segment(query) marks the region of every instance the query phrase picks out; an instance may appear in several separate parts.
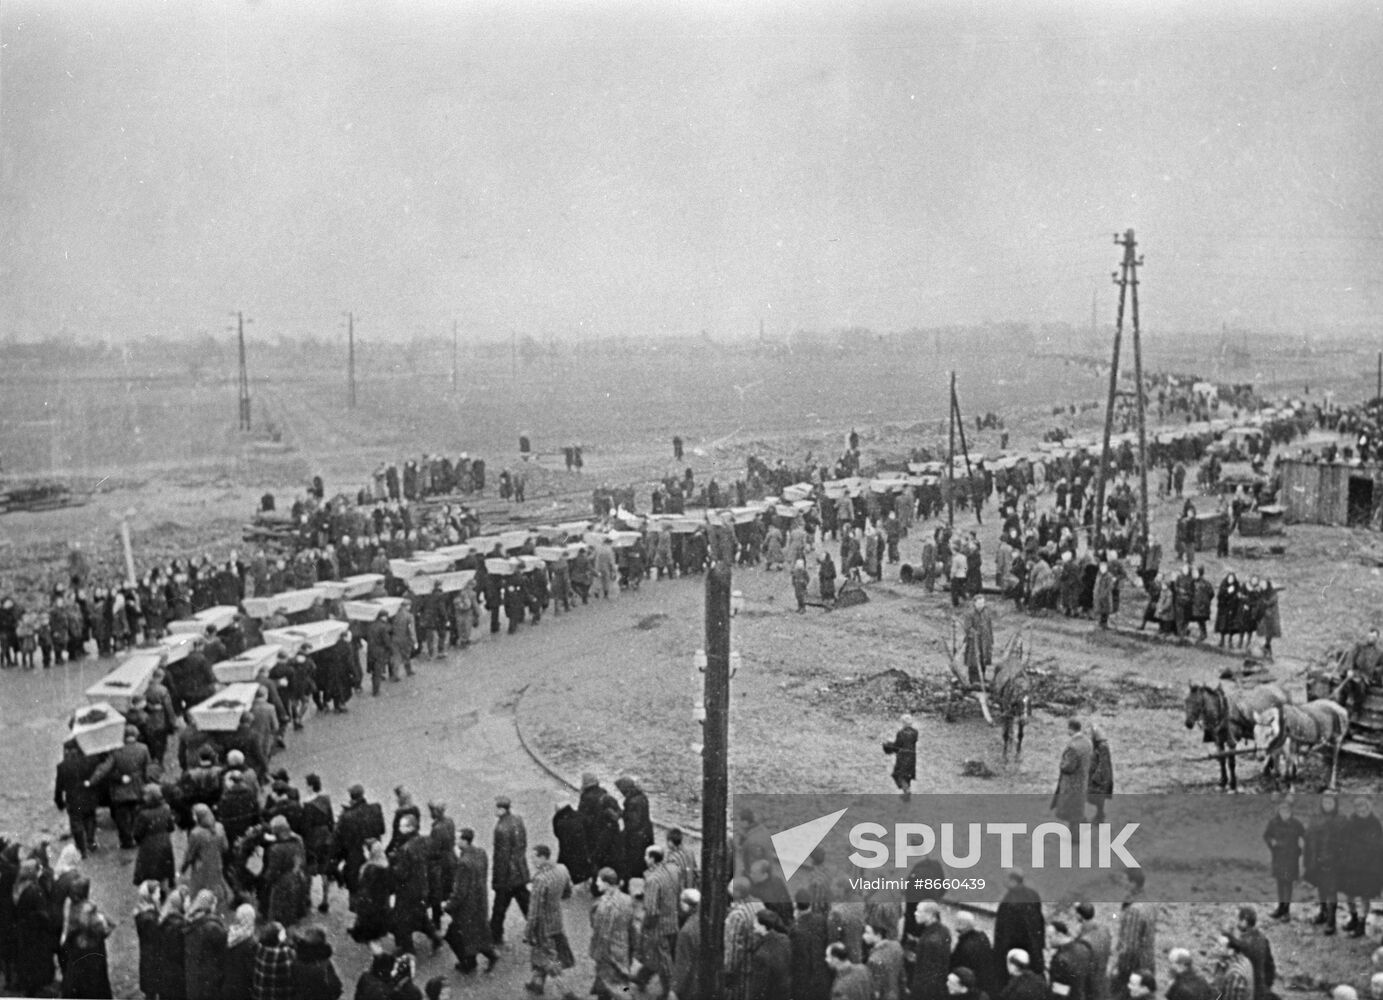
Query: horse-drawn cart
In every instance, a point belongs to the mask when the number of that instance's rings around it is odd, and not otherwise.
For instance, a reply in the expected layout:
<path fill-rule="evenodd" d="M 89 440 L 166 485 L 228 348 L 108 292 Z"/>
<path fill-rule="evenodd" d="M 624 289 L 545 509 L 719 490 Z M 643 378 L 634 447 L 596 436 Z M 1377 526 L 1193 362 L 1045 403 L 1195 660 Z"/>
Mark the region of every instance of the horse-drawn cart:
<path fill-rule="evenodd" d="M 1355 682 L 1361 686 L 1356 688 L 1345 678 L 1344 662 L 1350 653 L 1346 650 L 1337 650 L 1328 657 L 1327 666 L 1307 671 L 1307 691 L 1309 699 L 1330 698 L 1344 705 L 1349 714 L 1349 728 L 1347 737 L 1341 745 L 1341 753 L 1383 762 L 1383 682 L 1371 682 L 1361 677 Z"/>

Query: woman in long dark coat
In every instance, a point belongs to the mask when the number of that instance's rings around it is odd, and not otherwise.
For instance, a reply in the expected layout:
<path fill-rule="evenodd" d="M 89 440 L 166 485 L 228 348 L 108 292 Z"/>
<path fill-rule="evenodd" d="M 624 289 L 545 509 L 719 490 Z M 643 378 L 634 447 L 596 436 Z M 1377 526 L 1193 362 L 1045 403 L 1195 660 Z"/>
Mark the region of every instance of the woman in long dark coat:
<path fill-rule="evenodd" d="M 1300 861 L 1306 835 L 1304 825 L 1294 817 L 1291 801 L 1283 801 L 1278 806 L 1275 814 L 1265 829 L 1264 840 L 1270 850 L 1272 874 L 1276 885 L 1278 906 L 1270 915 L 1273 919 L 1290 920 L 1290 908 L 1294 885 L 1301 878 Z"/>
<path fill-rule="evenodd" d="M 1252 636 L 1257 630 L 1262 608 L 1262 597 L 1261 586 L 1256 577 L 1251 577 L 1247 585 L 1242 589 L 1238 615 L 1236 619 L 1236 632 L 1240 635 L 1240 648 L 1247 648 Z"/>
<path fill-rule="evenodd" d="M 1242 595 L 1236 576 L 1232 571 L 1225 575 L 1218 589 L 1215 612 L 1215 631 L 1220 636 L 1219 645 L 1224 648 L 1228 637 L 1232 648 L 1234 635 L 1238 632 L 1236 627 Z"/>
<path fill-rule="evenodd" d="M 1345 930 L 1355 937 L 1363 936 L 1372 901 L 1383 891 L 1383 825 L 1372 812 L 1370 799 L 1360 796 L 1355 802 L 1353 814 L 1344 819 L 1339 876 L 1340 888 L 1346 898 L 1351 917 Z"/>
<path fill-rule="evenodd" d="M 256 937 L 256 914 L 253 906 L 245 902 L 236 909 L 233 920 L 229 926 L 223 964 L 223 976 L 220 1000 L 251 1000 L 254 966 L 258 943 Z"/>
<path fill-rule="evenodd" d="M 112 929 L 110 923 L 89 898 L 90 881 L 80 877 L 73 885 L 70 896 L 71 902 L 66 937 L 63 947 L 63 969 L 62 996 L 68 998 L 81 998 L 85 1000 L 109 1000 L 113 996 L 109 976 L 106 941 Z"/>
<path fill-rule="evenodd" d="M 916 749 L 918 734 L 911 716 L 906 714 L 902 718 L 902 725 L 892 742 L 884 745 L 884 752 L 895 756 L 891 777 L 905 799 L 910 797 L 910 785 L 916 778 Z"/>
<path fill-rule="evenodd" d="M 623 819 L 621 863 L 619 873 L 626 886 L 629 879 L 643 876 L 646 865 L 644 851 L 656 841 L 647 797 L 633 777 L 625 776 L 616 780 L 615 786 L 623 797 Z"/>
<path fill-rule="evenodd" d="M 12 893 L 15 915 L 15 984 L 24 996 L 35 996 L 52 982 L 55 976 L 54 947 L 56 940 L 56 929 L 51 922 L 47 897 L 40 880 L 41 869 L 38 860 L 30 858 L 21 862 Z"/>
<path fill-rule="evenodd" d="M 1321 796 L 1321 810 L 1309 827 L 1305 841 L 1304 879 L 1316 887 L 1320 908 L 1312 923 L 1325 926 L 1325 933 L 1329 935 L 1336 933 L 1336 918 L 1338 902 L 1340 864 L 1343 852 L 1343 819 L 1338 812 L 1338 804 L 1335 794 L 1328 792 Z"/>
<path fill-rule="evenodd" d="M 364 944 L 388 934 L 391 929 L 391 919 L 390 898 L 394 889 L 393 874 L 382 842 L 377 837 L 367 843 L 368 856 L 360 870 L 357 887 L 351 898 L 351 908 L 355 915 L 355 922 L 349 933 L 353 940 Z"/>
<path fill-rule="evenodd" d="M 1263 639 L 1263 657 L 1270 662 L 1273 658 L 1272 641 L 1282 636 L 1280 620 L 1278 591 L 1269 580 L 1265 580 L 1261 592 L 1256 623 L 1256 631 L 1259 637 Z"/>
<path fill-rule="evenodd" d="M 176 868 L 171 838 L 175 825 L 172 813 L 164 801 L 160 787 L 151 784 L 144 788 L 144 804 L 134 819 L 132 834 L 138 848 L 133 873 L 133 885 L 138 886 L 147 880 L 155 880 L 166 887 L 172 885 L 176 877 Z"/>
<path fill-rule="evenodd" d="M 226 925 L 218 913 L 219 897 L 212 889 L 202 889 L 196 894 L 188 911 L 184 934 L 186 979 L 188 1000 L 220 1000 L 224 974 L 227 939 Z"/>
<path fill-rule="evenodd" d="M 185 931 L 186 927 L 184 890 L 177 888 L 172 891 L 165 900 L 159 923 L 158 1000 L 187 1000 Z"/>
<path fill-rule="evenodd" d="M 139 949 L 139 988 L 146 998 L 157 997 L 160 983 L 161 934 L 160 927 L 160 902 L 161 888 L 157 882 L 147 881 L 139 887 L 138 899 L 133 916 Z"/>

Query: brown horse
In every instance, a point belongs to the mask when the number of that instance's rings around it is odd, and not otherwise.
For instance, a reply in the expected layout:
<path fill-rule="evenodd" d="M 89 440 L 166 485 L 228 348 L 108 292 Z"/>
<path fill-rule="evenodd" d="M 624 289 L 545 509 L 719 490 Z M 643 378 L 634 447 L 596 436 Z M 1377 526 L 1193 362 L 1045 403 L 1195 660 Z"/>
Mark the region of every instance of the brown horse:
<path fill-rule="evenodd" d="M 1284 763 L 1282 773 L 1291 788 L 1297 775 L 1297 749 L 1302 748 L 1309 750 L 1328 745 L 1332 750 L 1332 761 L 1327 789 L 1335 788 L 1340 750 L 1349 730 L 1349 717 L 1346 709 L 1332 699 L 1315 699 L 1302 706 L 1286 704 L 1255 712 L 1255 741 L 1265 746 L 1271 761 L 1282 756 Z"/>
<path fill-rule="evenodd" d="M 1185 727 L 1190 730 L 1199 724 L 1204 734 L 1204 741 L 1215 743 L 1220 767 L 1220 787 L 1237 792 L 1237 774 L 1235 752 L 1239 743 L 1255 739 L 1255 713 L 1290 703 L 1290 696 L 1279 685 L 1267 684 L 1230 696 L 1222 686 L 1213 687 L 1192 683 L 1185 701 Z"/>

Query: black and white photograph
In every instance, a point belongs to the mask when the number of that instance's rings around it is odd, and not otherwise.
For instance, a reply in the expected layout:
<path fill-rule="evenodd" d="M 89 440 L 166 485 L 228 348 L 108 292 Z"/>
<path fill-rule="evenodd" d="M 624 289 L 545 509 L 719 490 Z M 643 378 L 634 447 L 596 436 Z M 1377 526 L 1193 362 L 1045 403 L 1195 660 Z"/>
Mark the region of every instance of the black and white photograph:
<path fill-rule="evenodd" d="M 616 1000 L 1383 1000 L 1383 69 L 1383 6 L 1375 0 L 1022 0 L 1015 3 L 728 0 L 6 0 L 0 6 L 0 996 L 149 1000 Z"/>

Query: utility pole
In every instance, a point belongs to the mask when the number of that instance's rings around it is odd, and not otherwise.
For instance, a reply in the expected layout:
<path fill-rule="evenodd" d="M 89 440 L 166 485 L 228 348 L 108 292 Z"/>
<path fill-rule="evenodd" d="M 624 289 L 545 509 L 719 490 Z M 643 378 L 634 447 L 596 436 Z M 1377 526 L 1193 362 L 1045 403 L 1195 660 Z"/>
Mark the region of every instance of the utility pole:
<path fill-rule="evenodd" d="M 1383 351 L 1380 351 L 1378 355 L 1377 378 L 1377 386 L 1375 399 L 1383 398 Z"/>
<path fill-rule="evenodd" d="M 1135 373 L 1137 384 L 1135 389 L 1139 431 L 1139 463 L 1141 470 L 1141 509 L 1139 522 L 1145 552 L 1147 543 L 1146 429 L 1141 372 L 1141 344 L 1139 338 L 1137 314 L 1136 269 L 1143 262 L 1137 257 L 1134 232 L 1131 228 L 1122 236 L 1115 234 L 1114 243 L 1125 248 L 1120 272 L 1113 272 L 1112 279 L 1120 288 L 1105 421 L 1100 465 L 1097 471 L 1095 509 L 1092 522 L 1094 535 L 1101 536 L 1105 510 L 1106 480 L 1110 459 L 1112 428 L 1116 404 L 1123 326 L 1129 288 L 1133 287 L 1133 306 Z"/>
<path fill-rule="evenodd" d="M 948 453 L 946 473 L 947 495 L 947 519 L 948 528 L 953 527 L 954 519 L 954 468 L 955 446 L 955 423 L 956 415 L 955 398 L 956 374 L 954 370 L 950 372 L 950 393 L 948 443 Z"/>
<path fill-rule="evenodd" d="M 454 320 L 453 325 L 452 350 L 451 383 L 451 388 L 454 396 L 459 390 L 458 349 L 458 321 Z"/>
<path fill-rule="evenodd" d="M 357 394 L 355 370 L 355 349 L 353 327 L 353 312 L 347 312 L 348 324 L 348 343 L 349 347 L 348 364 L 349 408 L 354 409 L 357 405 Z"/>
<path fill-rule="evenodd" d="M 239 364 L 239 430 L 247 432 L 252 429 L 251 418 L 251 409 L 244 334 L 244 328 L 246 321 L 243 316 L 243 312 L 237 311 L 236 315 L 237 319 L 238 352 Z"/>
<path fill-rule="evenodd" d="M 1140 502 L 1139 529 L 1144 551 L 1147 552 L 1149 531 L 1148 516 L 1148 483 L 1146 417 L 1146 404 L 1141 353 L 1141 332 L 1140 328 L 1137 268 L 1143 264 L 1143 258 L 1137 255 L 1134 230 L 1128 229 L 1121 244 L 1125 249 L 1125 258 L 1123 263 L 1124 279 L 1131 290 L 1132 324 L 1138 439 L 1139 446 L 1138 463 L 1140 478 Z"/>
<path fill-rule="evenodd" d="M 958 432 L 962 453 L 967 471 L 967 485 L 977 518 L 977 523 L 982 524 L 982 519 L 979 500 L 976 496 L 973 486 L 973 470 L 969 458 L 965 435 L 963 414 L 959 405 L 955 374 L 952 371 L 951 390 L 952 425 Z"/>
<path fill-rule="evenodd" d="M 703 775 L 701 908 L 699 913 L 701 936 L 699 955 L 701 990 L 706 997 L 723 997 L 724 927 L 728 910 L 726 887 L 731 873 L 728 846 L 728 733 L 730 698 L 730 636 L 733 544 L 724 525 L 710 526 L 712 562 L 705 581 L 705 641 L 704 718 L 702 762 Z"/>

